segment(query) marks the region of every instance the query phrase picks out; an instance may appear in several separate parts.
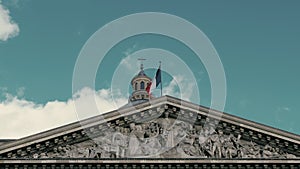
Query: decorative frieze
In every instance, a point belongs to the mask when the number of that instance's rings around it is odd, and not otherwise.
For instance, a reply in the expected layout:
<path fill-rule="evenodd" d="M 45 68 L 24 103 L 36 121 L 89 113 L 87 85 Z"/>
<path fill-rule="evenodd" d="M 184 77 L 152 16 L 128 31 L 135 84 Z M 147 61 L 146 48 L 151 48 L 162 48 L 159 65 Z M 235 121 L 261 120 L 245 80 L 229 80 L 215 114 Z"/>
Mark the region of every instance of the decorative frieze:
<path fill-rule="evenodd" d="M 251 141 L 242 140 L 242 135 L 229 134 L 225 134 L 222 129 L 215 129 L 208 126 L 193 125 L 183 121 L 169 117 L 171 111 L 165 111 L 162 117 L 143 123 L 131 123 L 128 125 L 113 127 L 113 124 L 119 124 L 119 120 L 108 124 L 110 130 L 102 130 L 101 136 L 79 143 L 72 145 L 68 144 L 56 147 L 47 152 L 33 154 L 28 158 L 129 158 L 189 158 L 292 158 L 296 156 L 286 153 L 279 148 L 269 144 L 261 145 Z M 228 127 L 233 130 L 238 129 L 233 125 L 228 125 L 225 123 L 220 123 L 220 126 L 225 126 L 225 132 Z M 249 137 L 254 136 L 255 132 L 247 131 Z M 88 131 L 93 132 L 94 128 L 92 126 Z M 213 119 L 205 120 L 208 121 L 213 121 Z M 68 138 L 66 136 L 62 138 Z M 244 131 L 240 129 L 239 131 Z"/>
<path fill-rule="evenodd" d="M 0 154 L 1 158 L 128 158 L 144 157 L 159 158 L 292 158 L 300 154 L 298 145 L 286 140 L 281 139 L 225 121 L 219 120 L 205 115 L 166 104 L 158 107 L 115 119 L 105 123 L 95 125 L 85 129 L 76 131 L 41 142 L 38 142 L 19 149 L 13 150 L 4 154 Z"/>

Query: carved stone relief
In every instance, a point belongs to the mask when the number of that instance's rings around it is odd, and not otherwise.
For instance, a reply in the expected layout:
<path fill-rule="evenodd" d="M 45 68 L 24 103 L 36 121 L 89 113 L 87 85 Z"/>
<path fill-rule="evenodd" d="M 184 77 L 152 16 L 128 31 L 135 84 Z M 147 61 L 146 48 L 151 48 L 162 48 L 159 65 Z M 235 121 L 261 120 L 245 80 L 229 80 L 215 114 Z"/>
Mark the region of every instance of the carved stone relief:
<path fill-rule="evenodd" d="M 49 152 L 38 154 L 33 154 L 32 158 L 119 158 L 128 157 L 139 158 L 143 157 L 148 158 L 294 158 L 294 155 L 285 153 L 278 148 L 267 145 L 259 145 L 253 142 L 242 140 L 240 135 L 235 136 L 234 134 L 225 135 L 222 130 L 215 131 L 213 128 L 194 125 L 181 121 L 170 118 L 168 112 L 166 112 L 164 117 L 160 118 L 144 123 L 132 123 L 128 126 L 111 128 L 111 130 L 106 130 L 98 137 L 91 140 L 72 145 L 59 146 L 54 148 Z"/>

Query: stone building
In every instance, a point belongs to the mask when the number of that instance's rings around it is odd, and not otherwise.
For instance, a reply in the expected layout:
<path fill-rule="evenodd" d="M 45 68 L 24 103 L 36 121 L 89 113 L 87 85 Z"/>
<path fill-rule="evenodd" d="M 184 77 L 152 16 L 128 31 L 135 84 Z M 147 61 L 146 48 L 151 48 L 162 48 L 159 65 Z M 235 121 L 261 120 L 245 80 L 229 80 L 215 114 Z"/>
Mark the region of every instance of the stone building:
<path fill-rule="evenodd" d="M 109 168 L 300 168 L 300 136 L 274 128 L 201 106 L 169 96 L 164 96 L 157 98 L 151 98 L 146 91 L 146 86 L 151 80 L 142 69 L 131 81 L 133 91 L 128 104 L 116 110 L 94 117 L 20 139 L 0 141 L 0 168 Z"/>

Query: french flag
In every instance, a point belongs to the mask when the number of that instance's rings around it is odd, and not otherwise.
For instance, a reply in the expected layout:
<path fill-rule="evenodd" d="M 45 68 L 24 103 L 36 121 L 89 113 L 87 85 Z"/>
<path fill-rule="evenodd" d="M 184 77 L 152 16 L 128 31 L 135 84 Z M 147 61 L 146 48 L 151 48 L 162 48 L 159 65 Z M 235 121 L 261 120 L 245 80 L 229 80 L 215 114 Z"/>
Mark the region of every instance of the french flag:
<path fill-rule="evenodd" d="M 158 71 L 157 69 L 156 74 L 152 81 L 153 82 L 149 82 L 151 83 L 146 87 L 146 90 L 150 96 L 152 92 L 152 91 L 158 87 L 158 86 L 161 82 L 161 70 L 159 65 Z"/>

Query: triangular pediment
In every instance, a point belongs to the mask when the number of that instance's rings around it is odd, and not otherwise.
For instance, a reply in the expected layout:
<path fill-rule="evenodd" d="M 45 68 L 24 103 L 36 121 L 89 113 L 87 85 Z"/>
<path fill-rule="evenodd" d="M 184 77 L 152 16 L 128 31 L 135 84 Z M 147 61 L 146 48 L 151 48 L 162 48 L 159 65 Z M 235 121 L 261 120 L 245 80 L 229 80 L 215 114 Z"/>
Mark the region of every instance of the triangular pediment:
<path fill-rule="evenodd" d="M 158 98 L 154 99 L 149 102 L 140 103 L 134 106 L 124 107 L 114 111 L 55 129 L 24 138 L 15 141 L 0 145 L 0 158 L 113 158 L 219 158 L 281 158 L 295 158 L 300 157 L 300 136 L 240 118 L 224 113 L 213 110 L 168 96 Z"/>

